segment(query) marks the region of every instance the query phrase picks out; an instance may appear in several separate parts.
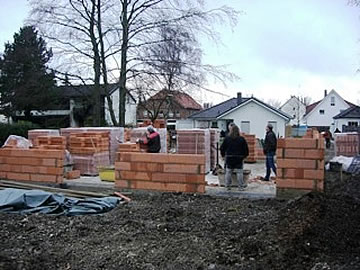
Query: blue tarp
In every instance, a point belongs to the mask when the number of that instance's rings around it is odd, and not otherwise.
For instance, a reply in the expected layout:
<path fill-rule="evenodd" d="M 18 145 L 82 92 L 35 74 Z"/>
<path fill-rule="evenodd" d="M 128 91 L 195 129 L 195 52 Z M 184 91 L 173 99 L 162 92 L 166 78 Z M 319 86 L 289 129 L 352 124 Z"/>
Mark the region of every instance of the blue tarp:
<path fill-rule="evenodd" d="M 107 212 L 111 210 L 119 204 L 121 200 L 120 198 L 114 197 L 94 198 L 80 199 L 70 197 L 66 197 L 61 194 L 56 194 L 39 190 L 27 190 L 8 188 L 9 189 L 0 190 L 0 212 L 27 214 L 32 213 L 37 213 L 72 216 L 78 215 L 97 214 Z"/>

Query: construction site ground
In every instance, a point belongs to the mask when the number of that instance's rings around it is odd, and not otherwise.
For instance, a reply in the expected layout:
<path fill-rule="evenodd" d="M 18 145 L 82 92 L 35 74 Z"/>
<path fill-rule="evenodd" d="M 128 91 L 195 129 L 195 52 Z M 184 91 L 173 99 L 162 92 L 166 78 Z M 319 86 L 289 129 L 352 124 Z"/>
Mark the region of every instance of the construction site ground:
<path fill-rule="evenodd" d="M 286 200 L 273 197 L 276 187 L 274 183 L 266 183 L 256 180 L 250 180 L 247 191 L 227 191 L 223 188 L 214 186 L 217 180 L 217 176 L 207 175 L 208 186 L 205 194 L 192 194 L 168 192 L 142 191 L 132 191 L 128 196 L 132 201 L 122 204 L 106 214 L 70 217 L 63 216 L 0 214 L 0 269 L 309 269 L 313 270 L 338 269 L 360 269 L 360 177 L 326 171 L 326 184 L 324 193 L 313 192 L 295 199 Z M 101 181 L 97 178 L 85 177 L 65 182 L 70 188 L 98 190 L 102 192 L 113 189 L 113 183 Z M 251 163 L 244 166 L 252 171 L 251 179 L 264 174 L 264 162 Z"/>

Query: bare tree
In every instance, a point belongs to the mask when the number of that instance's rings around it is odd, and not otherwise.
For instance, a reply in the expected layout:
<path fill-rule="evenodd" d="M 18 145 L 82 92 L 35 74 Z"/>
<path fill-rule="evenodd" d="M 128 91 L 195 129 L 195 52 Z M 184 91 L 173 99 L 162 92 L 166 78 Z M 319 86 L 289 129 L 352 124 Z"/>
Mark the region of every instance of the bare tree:
<path fill-rule="evenodd" d="M 82 74 L 82 78 L 88 78 L 96 84 L 107 83 L 112 75 L 119 86 L 119 126 L 125 126 L 125 107 L 126 93 L 136 88 L 136 82 L 145 71 L 149 71 L 149 65 L 140 57 L 154 45 L 166 42 L 158 29 L 168 27 L 182 29 L 197 38 L 201 34 L 214 41 L 219 39 L 213 27 L 215 22 L 224 23 L 226 19 L 232 24 L 236 22 L 237 12 L 225 6 L 210 10 L 205 10 L 201 0 L 188 1 L 166 0 L 110 0 L 106 1 L 94 0 L 60 0 L 56 1 L 48 0 L 31 0 L 33 17 L 48 38 L 55 42 L 57 51 L 62 53 L 62 60 L 58 67 L 63 69 L 69 65 L 63 65 L 66 61 L 72 65 L 73 74 Z M 202 70 L 213 75 L 215 79 L 223 81 L 234 78 L 233 74 L 227 73 L 216 67 L 203 65 Z M 105 86 L 105 92 L 109 105 L 111 105 L 111 99 Z M 98 94 L 94 94 L 94 98 L 98 99 Z M 113 123 L 116 116 L 112 115 Z M 120 63 L 116 62 L 120 57 Z M 69 70 L 65 70 L 70 76 Z"/>
<path fill-rule="evenodd" d="M 281 104 L 281 101 L 276 99 L 268 99 L 266 103 L 273 107 L 277 109 L 280 108 Z"/>

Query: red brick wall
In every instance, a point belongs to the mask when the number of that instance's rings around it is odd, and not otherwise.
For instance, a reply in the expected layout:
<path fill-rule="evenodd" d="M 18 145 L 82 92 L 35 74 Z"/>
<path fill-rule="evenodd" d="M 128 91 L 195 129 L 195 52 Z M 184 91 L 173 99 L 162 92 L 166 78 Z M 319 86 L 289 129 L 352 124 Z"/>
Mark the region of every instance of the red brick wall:
<path fill-rule="evenodd" d="M 25 181 L 27 181 L 57 183 L 63 183 L 63 173 L 64 151 L 58 150 L 49 150 L 27 149 L 0 149 L 0 177 L 3 179 Z"/>
<path fill-rule="evenodd" d="M 324 191 L 324 140 L 317 135 L 315 133 L 313 138 L 287 138 L 278 140 L 277 159 L 278 174 L 276 182 L 277 186 L 277 189 L 289 189 L 312 190 Z"/>
<path fill-rule="evenodd" d="M 117 158 L 115 165 L 115 186 L 119 188 L 139 189 L 165 191 L 182 192 L 194 192 L 205 193 L 205 155 L 172 154 L 158 153 L 154 154 L 148 153 L 137 153 L 133 152 L 123 153 L 119 152 Z"/>

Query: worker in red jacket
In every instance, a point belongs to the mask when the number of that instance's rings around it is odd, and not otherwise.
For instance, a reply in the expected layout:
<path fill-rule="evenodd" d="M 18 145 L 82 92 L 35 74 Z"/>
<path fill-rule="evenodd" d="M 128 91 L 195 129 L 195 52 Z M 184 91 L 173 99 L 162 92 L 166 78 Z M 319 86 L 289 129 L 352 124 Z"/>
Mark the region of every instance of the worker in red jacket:
<path fill-rule="evenodd" d="M 154 128 L 151 125 L 147 127 L 146 139 L 142 140 L 140 138 L 139 142 L 148 146 L 148 148 L 147 152 L 152 153 L 159 153 L 161 148 L 160 140 L 160 136 L 158 132 L 156 132 Z"/>

